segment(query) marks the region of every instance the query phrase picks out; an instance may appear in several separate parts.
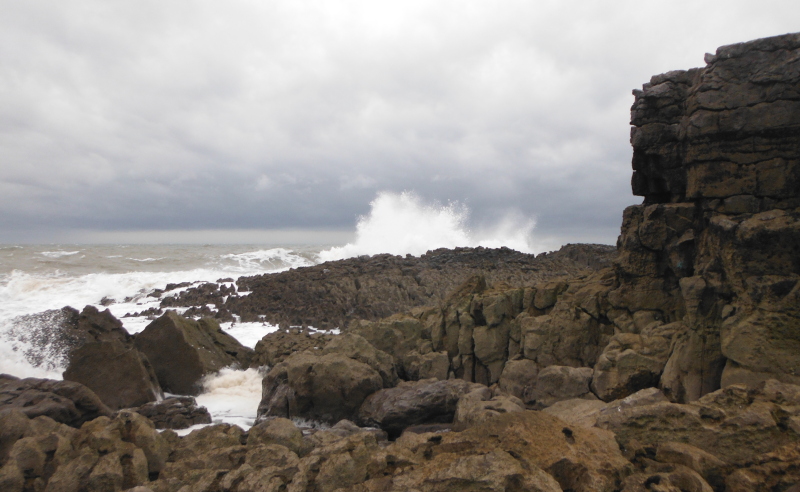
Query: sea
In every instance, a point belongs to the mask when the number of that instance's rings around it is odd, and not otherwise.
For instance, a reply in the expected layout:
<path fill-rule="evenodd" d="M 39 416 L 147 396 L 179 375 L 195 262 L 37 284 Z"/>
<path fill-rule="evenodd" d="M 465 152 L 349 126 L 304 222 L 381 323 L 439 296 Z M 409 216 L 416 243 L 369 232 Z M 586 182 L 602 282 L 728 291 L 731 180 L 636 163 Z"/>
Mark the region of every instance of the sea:
<path fill-rule="evenodd" d="M 160 304 L 160 299 L 147 295 L 158 289 L 164 289 L 167 284 L 215 282 L 227 284 L 241 276 L 268 274 L 350 257 L 383 253 L 418 256 L 434 248 L 467 246 L 506 247 L 535 254 L 532 238 L 533 222 L 529 220 L 505 219 L 494 229 L 475 232 L 467 226 L 468 210 L 457 204 L 427 204 L 411 193 L 383 193 L 372 202 L 370 213 L 357 219 L 353 242 L 341 245 L 273 244 L 0 244 L 0 372 L 20 377 L 62 378 L 65 353 L 43 359 L 31 356 L 30 334 L 36 331 L 36 318 L 31 315 L 68 306 L 81 310 L 88 305 L 111 312 L 131 335 L 142 331 L 152 320 L 145 316 L 129 316 Z M 197 397 L 198 403 L 208 408 L 214 421 L 233 423 L 247 429 L 253 424 L 261 397 L 261 379 L 266 368 L 241 370 L 226 368 L 203 381 L 204 392 Z M 246 346 L 253 347 L 263 336 L 278 329 L 267 323 L 246 323 L 236 320 L 222 324 L 222 328 Z"/>

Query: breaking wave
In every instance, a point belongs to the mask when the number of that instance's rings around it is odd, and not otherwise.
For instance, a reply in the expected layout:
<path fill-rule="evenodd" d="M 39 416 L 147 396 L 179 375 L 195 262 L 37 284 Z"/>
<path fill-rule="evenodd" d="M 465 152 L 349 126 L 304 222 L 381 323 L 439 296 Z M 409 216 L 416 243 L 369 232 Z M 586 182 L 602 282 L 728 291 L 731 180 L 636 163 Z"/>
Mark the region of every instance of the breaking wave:
<path fill-rule="evenodd" d="M 531 238 L 535 220 L 516 214 L 509 214 L 487 227 L 479 227 L 473 230 L 468 227 L 469 209 L 459 202 L 451 202 L 446 205 L 438 203 L 426 203 L 413 192 L 394 193 L 381 191 L 371 203 L 371 209 L 368 215 L 359 217 L 356 228 L 356 240 L 341 247 L 335 247 L 322 251 L 319 256 L 321 261 L 330 261 L 359 256 L 385 253 L 418 256 L 437 248 L 475 247 L 480 246 L 496 248 L 504 246 L 526 253 L 532 253 Z"/>

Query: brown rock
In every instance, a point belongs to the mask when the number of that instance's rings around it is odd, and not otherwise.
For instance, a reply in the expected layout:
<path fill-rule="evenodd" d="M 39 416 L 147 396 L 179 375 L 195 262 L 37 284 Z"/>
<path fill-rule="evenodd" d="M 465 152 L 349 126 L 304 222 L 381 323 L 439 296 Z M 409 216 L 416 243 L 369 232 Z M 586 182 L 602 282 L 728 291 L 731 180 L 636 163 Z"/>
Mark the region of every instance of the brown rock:
<path fill-rule="evenodd" d="M 309 351 L 294 354 L 273 368 L 263 379 L 262 399 L 258 411 L 259 418 L 274 416 L 283 417 L 300 417 L 332 423 L 345 418 L 354 419 L 357 411 L 366 397 L 383 387 L 383 380 L 377 371 L 366 364 L 337 353 L 318 355 Z"/>
<path fill-rule="evenodd" d="M 20 379 L 15 377 L 3 374 L 0 378 L 0 410 L 15 408 L 20 410 L 31 419 L 42 415 L 47 416 L 58 422 L 77 427 L 88 421 L 100 416 L 106 416 L 111 414 L 111 410 L 89 389 L 81 384 L 69 381 L 57 381 L 45 379 L 31 378 Z"/>
<path fill-rule="evenodd" d="M 474 389 L 483 387 L 479 385 L 461 380 L 440 380 L 430 379 L 413 382 L 402 382 L 397 387 L 380 390 L 366 398 L 358 412 L 358 421 L 361 425 L 379 427 L 387 431 L 391 437 L 400 434 L 404 428 L 413 425 L 435 423 L 452 423 L 458 402 L 461 397 Z"/>
<path fill-rule="evenodd" d="M 215 320 L 206 318 L 196 321 L 183 318 L 172 311 L 168 312 L 146 327 L 144 331 L 136 335 L 135 342 L 136 348 L 146 355 L 154 368 L 163 389 L 176 394 L 195 395 L 201 391 L 200 380 L 204 375 L 218 371 L 226 366 L 237 365 L 248 368 L 251 349 L 242 346 L 234 338 L 222 331 Z"/>
<path fill-rule="evenodd" d="M 206 408 L 198 405 L 195 398 L 186 396 L 164 398 L 160 401 L 148 403 L 139 407 L 130 409 L 148 418 L 154 425 L 156 429 L 184 429 L 199 424 L 210 424 L 212 421 L 211 416 Z"/>
<path fill-rule="evenodd" d="M 592 379 L 593 369 L 585 367 L 579 368 L 555 365 L 544 368 L 538 373 L 535 385 L 525 394 L 524 399 L 527 405 L 536 409 L 541 409 L 549 406 L 559 401 L 580 398 L 593 400 L 598 398 L 589 390 Z"/>
<path fill-rule="evenodd" d="M 118 341 L 110 341 L 86 343 L 69 354 L 69 364 L 63 375 L 65 380 L 81 383 L 94 391 L 106 405 L 113 409 L 132 407 L 155 401 L 163 395 L 154 370 L 145 356 L 133 347 L 124 345 Z"/>

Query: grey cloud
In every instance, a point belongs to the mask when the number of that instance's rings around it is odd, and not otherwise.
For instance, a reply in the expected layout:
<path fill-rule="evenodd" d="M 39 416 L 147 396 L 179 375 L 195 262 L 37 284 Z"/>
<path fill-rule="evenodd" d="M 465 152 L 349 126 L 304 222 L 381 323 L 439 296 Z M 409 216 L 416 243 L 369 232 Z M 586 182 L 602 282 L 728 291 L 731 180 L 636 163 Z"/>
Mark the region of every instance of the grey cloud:
<path fill-rule="evenodd" d="M 379 190 L 414 190 L 427 200 L 459 200 L 471 207 L 474 223 L 489 223 L 511 210 L 538 218 L 538 233 L 567 240 L 596 239 L 611 243 L 617 234 L 622 207 L 639 201 L 630 194 L 629 93 L 655 73 L 700 65 L 703 53 L 723 44 L 787 32 L 800 7 L 791 1 L 741 2 L 616 2 L 611 6 L 590 1 L 536 2 L 409 1 L 392 5 L 368 1 L 182 2 L 19 2 L 0 0 L 0 210 L 0 240 L 47 236 L 47 230 L 350 228 Z"/>

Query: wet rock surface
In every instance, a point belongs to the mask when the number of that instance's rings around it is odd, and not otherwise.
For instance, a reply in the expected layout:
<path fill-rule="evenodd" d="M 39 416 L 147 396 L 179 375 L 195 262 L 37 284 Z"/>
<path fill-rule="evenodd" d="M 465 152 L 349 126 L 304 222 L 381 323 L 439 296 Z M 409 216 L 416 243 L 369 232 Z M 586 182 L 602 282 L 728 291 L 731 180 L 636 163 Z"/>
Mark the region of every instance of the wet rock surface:
<path fill-rule="evenodd" d="M 220 328 L 218 323 L 213 318 L 203 318 L 197 321 L 181 317 L 173 311 L 169 311 L 149 325 L 135 337 L 134 346 L 146 356 L 154 368 L 162 389 L 176 394 L 195 395 L 199 393 L 201 378 L 210 373 L 216 372 L 227 366 L 236 365 L 248 368 L 252 350 L 243 346 Z"/>
<path fill-rule="evenodd" d="M 130 409 L 148 418 L 154 425 L 156 429 L 183 429 L 200 424 L 210 424 L 212 420 L 211 416 L 206 408 L 198 405 L 194 397 L 186 396 L 173 396 L 159 401 L 147 403 L 139 407 L 131 408 Z"/>
<path fill-rule="evenodd" d="M 70 352 L 69 357 L 69 364 L 63 374 L 65 380 L 78 382 L 88 387 L 107 405 L 114 410 L 142 405 L 149 402 L 153 402 L 164 396 L 154 370 L 146 356 L 131 346 L 126 346 L 117 340 L 86 343 Z"/>
<path fill-rule="evenodd" d="M 468 248 L 442 249 L 429 252 L 421 257 L 382 255 L 349 259 L 300 268 L 281 273 L 239 278 L 236 283 L 239 292 L 249 292 L 247 296 L 220 294 L 212 298 L 202 297 L 203 304 L 210 303 L 218 305 L 247 321 L 263 320 L 276 325 L 309 326 L 322 329 L 343 328 L 353 319 L 377 319 L 412 308 L 436 303 L 473 274 L 484 274 L 489 282 L 507 282 L 523 286 L 541 280 L 588 272 L 610 264 L 615 255 L 614 248 L 602 245 L 567 245 L 558 252 L 535 256 L 506 249 Z M 185 306 L 200 305 L 188 299 L 194 294 L 187 294 Z"/>

